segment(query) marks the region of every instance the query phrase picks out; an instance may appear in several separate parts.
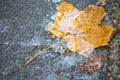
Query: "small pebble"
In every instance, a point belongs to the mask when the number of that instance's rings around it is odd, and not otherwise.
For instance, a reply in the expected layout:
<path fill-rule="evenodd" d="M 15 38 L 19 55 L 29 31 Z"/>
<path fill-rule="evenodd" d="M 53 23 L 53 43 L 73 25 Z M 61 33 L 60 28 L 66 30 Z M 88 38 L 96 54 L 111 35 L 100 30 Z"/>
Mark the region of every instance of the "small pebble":
<path fill-rule="evenodd" d="M 114 68 L 113 74 L 114 73 L 115 74 L 119 72 L 119 67 L 115 65 Z"/>
<path fill-rule="evenodd" d="M 117 60 L 117 65 L 120 66 L 120 59 L 118 62 Z"/>
<path fill-rule="evenodd" d="M 112 70 L 110 65 L 108 68 L 109 72 L 110 71 Z"/>
<path fill-rule="evenodd" d="M 120 79 L 120 74 L 116 77 L 119 79 Z"/>
<path fill-rule="evenodd" d="M 113 80 L 112 76 L 111 78 L 110 76 L 110 80 Z"/>
<path fill-rule="evenodd" d="M 108 76 L 110 76 L 110 74 L 112 73 L 108 72 Z"/>
<path fill-rule="evenodd" d="M 113 20 L 114 23 L 117 23 L 117 20 Z"/>
<path fill-rule="evenodd" d="M 114 6 L 113 5 L 112 10 L 115 10 L 118 9 Z"/>
<path fill-rule="evenodd" d="M 6 45 L 7 45 L 10 43 L 8 42 L 3 43 Z"/>

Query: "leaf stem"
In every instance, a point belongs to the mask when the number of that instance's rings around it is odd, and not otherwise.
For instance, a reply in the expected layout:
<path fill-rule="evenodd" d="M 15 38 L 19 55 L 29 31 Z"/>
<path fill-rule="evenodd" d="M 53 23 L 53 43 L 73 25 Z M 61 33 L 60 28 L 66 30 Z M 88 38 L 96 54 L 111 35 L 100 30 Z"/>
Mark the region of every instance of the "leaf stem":
<path fill-rule="evenodd" d="M 36 54 L 28 60 L 26 62 L 24 66 L 25 67 L 34 59 L 42 53 L 50 49 L 51 48 L 52 48 L 66 41 L 64 40 L 61 41 L 55 44 L 44 49 Z"/>

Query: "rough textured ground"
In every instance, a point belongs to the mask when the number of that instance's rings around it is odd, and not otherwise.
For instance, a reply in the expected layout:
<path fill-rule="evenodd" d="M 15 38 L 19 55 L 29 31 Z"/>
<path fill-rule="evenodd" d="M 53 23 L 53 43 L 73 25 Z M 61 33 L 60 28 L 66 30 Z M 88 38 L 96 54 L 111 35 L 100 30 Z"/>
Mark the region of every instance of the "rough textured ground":
<path fill-rule="evenodd" d="M 111 2 L 112 7 L 111 10 L 109 12 L 110 18 L 112 22 L 111 23 L 113 26 L 118 28 L 118 32 L 117 33 L 113 39 L 110 44 L 111 45 L 108 52 L 109 52 L 108 55 L 108 69 L 107 67 L 108 71 L 108 79 L 111 80 L 120 80 L 120 0 L 114 0 L 112 1 Z"/>
<path fill-rule="evenodd" d="M 51 35 L 47 30 L 47 26 L 54 22 L 53 21 L 55 17 L 56 10 L 62 0 L 28 0 L 30 1 L 24 0 L 0 0 L 0 80 L 119 80 L 120 78 L 120 25 L 120 1 L 118 0 L 110 0 L 105 8 L 109 15 L 105 18 L 104 23 L 108 23 L 118 28 L 118 32 L 110 43 L 112 45 L 109 47 L 101 47 L 95 50 L 92 54 L 96 55 L 103 52 L 104 56 L 105 63 L 103 68 L 97 72 L 90 74 L 87 73 L 78 69 L 78 64 L 82 62 L 83 61 L 89 61 L 89 60 L 80 55 L 77 55 L 77 54 L 73 52 L 69 52 L 69 54 L 65 53 L 66 49 L 66 45 L 65 43 L 58 46 L 49 50 L 42 54 L 33 61 L 25 68 L 23 68 L 25 61 L 35 54 L 48 46 L 60 41 L 61 40 L 57 38 L 53 39 L 52 40 Z M 95 4 L 97 0 L 63 0 L 69 2 L 73 4 L 80 10 L 81 10 L 90 4 Z"/>

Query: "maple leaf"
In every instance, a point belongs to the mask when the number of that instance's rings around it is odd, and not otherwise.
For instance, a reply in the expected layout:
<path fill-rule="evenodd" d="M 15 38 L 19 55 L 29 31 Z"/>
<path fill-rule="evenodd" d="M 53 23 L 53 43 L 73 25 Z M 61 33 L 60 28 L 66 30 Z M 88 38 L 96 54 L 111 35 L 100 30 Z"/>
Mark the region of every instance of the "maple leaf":
<path fill-rule="evenodd" d="M 92 57 L 91 56 L 91 52 L 95 49 L 93 48 L 97 48 L 101 46 L 107 46 L 109 42 L 113 36 L 116 32 L 116 28 L 114 28 L 111 26 L 107 24 L 100 26 L 101 22 L 105 16 L 106 14 L 106 13 L 103 7 L 97 6 L 93 6 L 91 5 L 85 8 L 84 10 L 80 11 L 77 9 L 71 4 L 66 2 L 62 2 L 60 5 L 60 6 L 57 13 L 58 14 L 53 24 L 49 27 L 49 31 L 54 35 L 64 39 L 67 41 L 67 46 L 71 51 L 75 51 L 80 54 L 88 58 Z"/>

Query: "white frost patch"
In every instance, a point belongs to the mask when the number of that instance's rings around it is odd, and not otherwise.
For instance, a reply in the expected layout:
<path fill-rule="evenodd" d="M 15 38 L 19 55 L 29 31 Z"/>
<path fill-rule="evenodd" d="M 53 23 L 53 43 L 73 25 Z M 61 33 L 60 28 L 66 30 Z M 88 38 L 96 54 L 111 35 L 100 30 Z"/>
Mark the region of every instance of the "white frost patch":
<path fill-rule="evenodd" d="M 45 26 L 45 31 L 48 31 L 49 27 L 53 24 L 53 22 L 49 22 L 47 26 Z"/>
<path fill-rule="evenodd" d="M 56 5 L 56 9 L 58 10 L 59 9 L 59 5 Z"/>
<path fill-rule="evenodd" d="M 48 0 L 49 3 L 51 0 Z"/>
<path fill-rule="evenodd" d="M 58 15 L 60 18 L 61 14 L 62 13 L 57 12 L 59 13 L 55 13 L 55 15 L 52 15 L 50 18 L 50 19 L 55 20 Z M 45 25 L 45 30 L 48 31 L 48 29 L 53 23 L 51 20 L 47 25 L 46 27 Z"/>
<path fill-rule="evenodd" d="M 57 12 L 56 14 L 51 16 L 50 18 L 53 20 L 58 16 Z"/>
<path fill-rule="evenodd" d="M 78 60 L 75 60 L 77 59 L 73 56 L 65 56 L 63 60 L 61 62 L 63 66 L 68 68 L 76 64 Z"/>
<path fill-rule="evenodd" d="M 34 46 L 39 45 L 45 42 L 45 40 L 44 39 L 39 37 L 40 36 L 34 36 L 30 41 L 22 42 L 19 44 L 22 46 Z"/>
<path fill-rule="evenodd" d="M 59 46 L 61 45 L 55 47 L 55 52 L 59 52 L 64 53 L 64 51 L 63 46 Z"/>
<path fill-rule="evenodd" d="M 58 77 L 55 73 L 51 73 L 47 75 L 45 80 L 58 80 L 57 76 Z"/>
<path fill-rule="evenodd" d="M 57 2 L 61 2 L 63 0 L 52 0 L 52 2 L 56 3 Z"/>
<path fill-rule="evenodd" d="M 8 45 L 10 43 L 8 42 L 4 42 L 5 45 Z"/>

